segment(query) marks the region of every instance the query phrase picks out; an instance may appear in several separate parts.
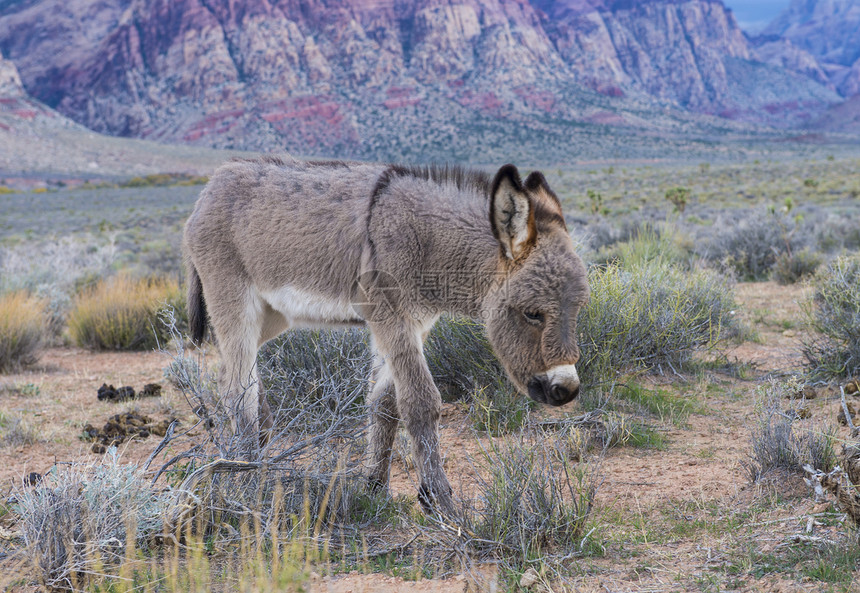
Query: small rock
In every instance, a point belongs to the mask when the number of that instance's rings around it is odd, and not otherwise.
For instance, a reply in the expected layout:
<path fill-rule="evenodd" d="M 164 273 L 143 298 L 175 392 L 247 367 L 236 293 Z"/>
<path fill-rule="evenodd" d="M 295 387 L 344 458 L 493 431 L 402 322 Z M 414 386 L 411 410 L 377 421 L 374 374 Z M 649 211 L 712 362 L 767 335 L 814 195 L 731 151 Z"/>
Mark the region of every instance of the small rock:
<path fill-rule="evenodd" d="M 530 567 L 523 574 L 519 583 L 519 586 L 523 588 L 530 588 L 540 581 L 540 576 L 534 568 Z"/>
<path fill-rule="evenodd" d="M 860 378 L 854 378 L 843 387 L 845 393 L 849 395 L 860 395 Z"/>

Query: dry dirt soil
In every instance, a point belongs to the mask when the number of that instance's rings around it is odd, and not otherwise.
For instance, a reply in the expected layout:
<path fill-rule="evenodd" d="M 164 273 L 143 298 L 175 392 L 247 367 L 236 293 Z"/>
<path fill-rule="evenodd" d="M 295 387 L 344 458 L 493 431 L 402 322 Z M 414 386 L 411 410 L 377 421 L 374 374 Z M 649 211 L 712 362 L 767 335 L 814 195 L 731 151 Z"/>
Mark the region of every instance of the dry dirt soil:
<path fill-rule="evenodd" d="M 828 583 L 803 573 L 798 567 L 817 552 L 811 547 L 852 533 L 842 515 L 832 507 L 816 503 L 799 476 L 775 474 L 753 483 L 747 468 L 756 389 L 768 377 L 801 371 L 802 314 L 798 303 L 805 297 L 803 286 L 780 287 L 772 283 L 750 283 L 737 285 L 738 313 L 757 334 L 755 339 L 731 347 L 725 355 L 747 371 L 740 377 L 715 371 L 687 377 L 649 377 L 642 380 L 697 402 L 697 411 L 681 424 L 662 423 L 660 430 L 666 441 L 664 448 L 614 448 L 600 462 L 601 479 L 593 512 L 591 554 L 569 560 L 567 582 L 552 584 L 555 591 L 765 591 L 769 592 L 860 591 L 860 572 Z M 94 353 L 72 348 L 48 349 L 35 369 L 0 379 L 3 384 L 35 386 L 24 393 L 0 392 L 0 411 L 20 416 L 36 428 L 38 440 L 33 445 L 0 447 L 0 494 L 5 495 L 30 472 L 43 473 L 58 463 L 98 458 L 79 437 L 86 422 L 101 426 L 110 415 L 135 408 L 157 420 L 188 413 L 184 399 L 165 384 L 164 396 L 122 404 L 97 401 L 96 390 L 103 383 L 140 387 L 149 382 L 161 382 L 167 358 L 157 353 Z M 311 578 L 310 590 L 324 592 L 432 591 L 459 592 L 469 589 L 471 580 L 464 574 L 415 582 L 387 575 L 350 573 Z M 446 404 L 442 437 L 448 471 L 456 490 L 468 496 L 474 485 L 474 466 L 466 460 L 477 448 L 477 439 L 461 407 Z M 833 389 L 823 388 L 810 404 L 809 426 L 837 426 L 839 399 Z M 139 462 L 147 457 L 160 439 L 152 437 L 123 444 L 120 448 L 124 461 Z M 399 461 L 393 466 L 392 494 L 415 495 L 415 483 Z M 14 522 L 0 526 L 0 551 L 13 549 L 18 536 Z M 486 567 L 480 590 L 505 590 L 505 584 L 494 581 L 492 565 Z M 8 557 L 0 553 L 0 571 L 11 570 Z M 35 586 L 17 585 L 15 590 L 32 590 Z M 839 427 L 839 437 L 847 438 L 846 429 Z"/>

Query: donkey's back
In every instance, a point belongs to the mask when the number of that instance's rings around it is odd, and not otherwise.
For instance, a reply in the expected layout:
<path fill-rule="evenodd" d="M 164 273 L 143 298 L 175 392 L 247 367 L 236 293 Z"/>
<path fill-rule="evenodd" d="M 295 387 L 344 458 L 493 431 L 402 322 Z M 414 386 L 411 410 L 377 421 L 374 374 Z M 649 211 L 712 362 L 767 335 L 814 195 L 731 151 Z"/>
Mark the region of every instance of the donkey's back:
<path fill-rule="evenodd" d="M 243 291 L 249 283 L 260 293 L 289 290 L 324 299 L 339 299 L 348 294 L 357 274 L 366 240 L 366 222 L 370 196 L 383 167 L 358 163 L 286 161 L 270 157 L 254 161 L 234 160 L 219 168 L 203 191 L 185 228 L 185 251 L 203 280 L 203 285 L 211 284 L 222 291 L 228 277 L 234 277 Z M 208 303 L 211 316 L 214 303 Z"/>

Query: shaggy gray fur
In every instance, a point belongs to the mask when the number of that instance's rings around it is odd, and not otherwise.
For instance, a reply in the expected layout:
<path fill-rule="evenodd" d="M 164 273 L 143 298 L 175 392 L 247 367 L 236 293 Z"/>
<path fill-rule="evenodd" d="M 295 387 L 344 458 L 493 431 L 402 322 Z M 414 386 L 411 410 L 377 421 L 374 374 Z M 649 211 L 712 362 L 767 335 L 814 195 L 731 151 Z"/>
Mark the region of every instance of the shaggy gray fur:
<path fill-rule="evenodd" d="M 266 158 L 254 161 L 232 161 L 219 168 L 202 193 L 185 227 L 184 246 L 189 271 L 189 313 L 195 340 L 203 337 L 207 312 L 223 358 L 219 387 L 228 402 L 237 434 L 253 434 L 271 427 L 271 411 L 257 388 L 256 354 L 260 345 L 291 327 L 366 323 L 371 331 L 375 361 L 372 373 L 369 479 L 382 486 L 388 483 L 390 454 L 399 419 L 406 423 L 421 478 L 421 501 L 452 512 L 451 489 L 442 467 L 438 433 L 441 400 L 423 355 L 423 340 L 442 312 L 483 317 L 492 346 L 516 387 L 541 402 L 562 406 L 578 394 L 576 317 L 588 297 L 585 267 L 573 249 L 558 201 L 540 173 L 533 173 L 523 182 L 512 164 L 501 168 L 494 178 L 456 168 L 415 168 L 344 162 L 302 162 L 291 159 Z"/>

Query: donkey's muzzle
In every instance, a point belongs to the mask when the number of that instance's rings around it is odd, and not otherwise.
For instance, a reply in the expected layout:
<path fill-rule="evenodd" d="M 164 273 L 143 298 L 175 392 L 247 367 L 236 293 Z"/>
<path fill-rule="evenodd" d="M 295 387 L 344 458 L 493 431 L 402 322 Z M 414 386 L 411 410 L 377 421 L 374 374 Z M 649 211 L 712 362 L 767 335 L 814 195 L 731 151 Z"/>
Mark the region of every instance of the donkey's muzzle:
<path fill-rule="evenodd" d="M 533 377 L 527 384 L 529 394 L 535 401 L 555 406 L 561 406 L 571 401 L 579 395 L 580 381 L 575 367 L 572 363 L 553 367 L 541 374 Z"/>
<path fill-rule="evenodd" d="M 532 378 L 527 384 L 529 396 L 536 401 L 553 406 L 560 406 L 568 403 L 578 396 L 579 392 L 579 382 L 558 383 L 554 382 L 546 375 L 540 375 Z"/>

